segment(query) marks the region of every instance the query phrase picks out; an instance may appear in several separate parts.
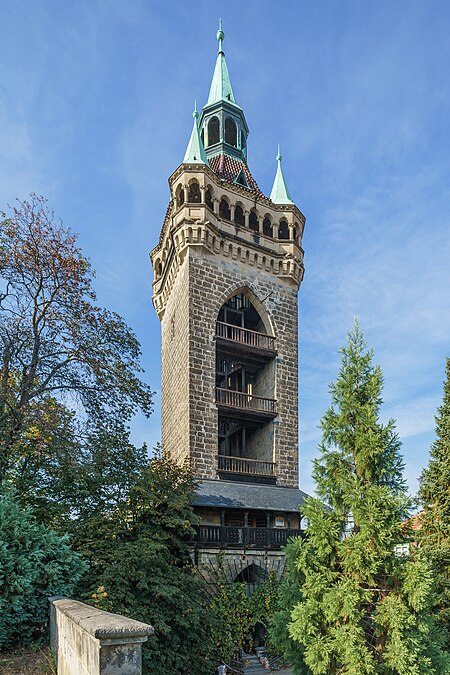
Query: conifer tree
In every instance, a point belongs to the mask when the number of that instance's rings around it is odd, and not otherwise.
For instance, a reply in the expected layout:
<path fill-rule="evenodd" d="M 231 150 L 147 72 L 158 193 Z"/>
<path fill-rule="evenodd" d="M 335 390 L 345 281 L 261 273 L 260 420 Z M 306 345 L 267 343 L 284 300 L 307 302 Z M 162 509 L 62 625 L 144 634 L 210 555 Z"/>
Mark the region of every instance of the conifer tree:
<path fill-rule="evenodd" d="M 424 558 L 433 568 L 436 585 L 436 613 L 439 621 L 450 631 L 450 359 L 447 359 L 443 401 L 436 417 L 436 439 L 431 448 L 431 456 L 428 466 L 422 474 L 421 478 L 419 495 L 424 508 L 420 515 L 420 528 L 417 534 L 417 538 L 420 545 L 420 551 Z M 446 645 L 450 652 L 450 640 Z"/>
<path fill-rule="evenodd" d="M 348 343 L 342 350 L 342 363 L 338 380 L 330 387 L 332 403 L 321 422 L 323 438 L 313 472 L 318 499 L 310 498 L 303 512 L 308 520 L 307 538 L 292 545 L 296 547 L 294 564 L 301 580 L 300 599 L 292 602 L 287 631 L 292 641 L 300 646 L 297 661 L 291 649 L 297 673 L 367 675 L 376 673 L 406 675 L 441 674 L 450 672 L 450 657 L 443 649 L 445 636 L 429 613 L 432 602 L 432 574 L 425 563 L 407 556 L 397 557 L 394 552 L 395 545 L 405 536 L 402 527 L 410 506 L 402 474 L 403 464 L 399 453 L 400 443 L 392 420 L 385 424 L 379 421 L 383 380 L 380 368 L 374 365 L 361 332 L 356 324 L 348 338 Z"/>

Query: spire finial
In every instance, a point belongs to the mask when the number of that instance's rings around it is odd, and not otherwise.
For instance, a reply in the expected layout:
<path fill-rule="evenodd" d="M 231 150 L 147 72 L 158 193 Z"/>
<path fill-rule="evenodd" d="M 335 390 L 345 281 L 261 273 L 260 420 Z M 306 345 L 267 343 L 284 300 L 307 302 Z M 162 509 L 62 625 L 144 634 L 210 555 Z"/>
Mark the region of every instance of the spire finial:
<path fill-rule="evenodd" d="M 280 147 L 278 143 L 277 164 L 277 170 L 270 197 L 271 201 L 276 204 L 280 204 L 284 205 L 289 204 L 293 204 L 290 194 L 285 181 L 281 165 L 282 156 L 280 152 Z"/>
<path fill-rule="evenodd" d="M 225 36 L 223 31 L 222 28 L 222 20 L 220 17 L 219 22 L 219 29 L 217 32 L 216 36 L 219 43 L 219 53 L 223 52 L 222 45 L 222 40 L 223 42 Z"/>
<path fill-rule="evenodd" d="M 204 164 L 208 165 L 208 161 L 201 136 L 198 123 L 199 114 L 197 110 L 196 100 L 194 106 L 193 119 L 194 117 L 193 127 L 184 158 L 183 163 L 196 164 Z"/>

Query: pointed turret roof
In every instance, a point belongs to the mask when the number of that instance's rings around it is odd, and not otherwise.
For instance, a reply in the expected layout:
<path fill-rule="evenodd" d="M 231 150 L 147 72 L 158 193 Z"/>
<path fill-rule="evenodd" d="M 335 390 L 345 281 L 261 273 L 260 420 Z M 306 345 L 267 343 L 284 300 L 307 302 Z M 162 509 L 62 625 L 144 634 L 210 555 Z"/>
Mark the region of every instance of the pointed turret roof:
<path fill-rule="evenodd" d="M 194 120 L 193 128 L 184 158 L 183 163 L 200 163 L 208 165 L 208 161 L 200 133 L 198 122 L 199 115 L 196 108 L 196 103 L 193 114 Z"/>
<path fill-rule="evenodd" d="M 225 58 L 225 55 L 222 48 L 222 43 L 224 39 L 224 33 L 222 29 L 222 20 L 220 20 L 220 26 L 216 36 L 219 43 L 219 48 L 214 72 L 210 90 L 208 100 L 206 105 L 211 105 L 219 101 L 225 100 L 232 103 L 236 103 Z"/>
<path fill-rule="evenodd" d="M 278 204 L 293 204 L 287 185 L 285 181 L 281 166 L 282 157 L 280 153 L 280 149 L 278 146 L 277 163 L 277 170 L 271 193 L 270 198 L 273 203 Z"/>

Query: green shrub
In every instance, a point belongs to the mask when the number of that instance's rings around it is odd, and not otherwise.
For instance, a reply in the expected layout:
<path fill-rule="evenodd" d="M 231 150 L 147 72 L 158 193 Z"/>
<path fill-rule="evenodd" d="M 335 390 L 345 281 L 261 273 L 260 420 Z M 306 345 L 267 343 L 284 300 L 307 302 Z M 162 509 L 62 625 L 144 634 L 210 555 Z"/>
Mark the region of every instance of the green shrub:
<path fill-rule="evenodd" d="M 67 536 L 61 536 L 35 520 L 31 511 L 21 509 L 13 494 L 7 493 L 0 496 L 0 649 L 16 644 L 27 644 L 45 635 L 48 615 L 48 597 L 54 595 L 71 595 L 75 584 L 87 567 L 79 555 L 72 551 Z"/>

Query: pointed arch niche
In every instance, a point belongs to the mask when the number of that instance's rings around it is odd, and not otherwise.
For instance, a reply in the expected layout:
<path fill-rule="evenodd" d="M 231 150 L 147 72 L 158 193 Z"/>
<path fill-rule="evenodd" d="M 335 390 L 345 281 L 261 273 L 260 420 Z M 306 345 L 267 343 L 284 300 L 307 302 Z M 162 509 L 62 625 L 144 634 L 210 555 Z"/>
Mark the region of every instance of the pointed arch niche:
<path fill-rule="evenodd" d="M 277 415 L 277 403 L 275 396 L 276 341 L 271 328 L 271 324 L 267 311 L 248 288 L 241 288 L 224 302 L 218 313 L 216 327 L 216 402 L 218 409 L 218 460 L 219 474 L 230 480 L 250 480 L 264 483 L 275 482 L 274 445 L 274 428 L 273 421 Z"/>

